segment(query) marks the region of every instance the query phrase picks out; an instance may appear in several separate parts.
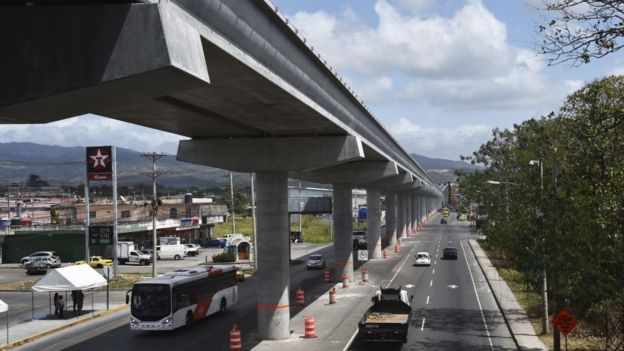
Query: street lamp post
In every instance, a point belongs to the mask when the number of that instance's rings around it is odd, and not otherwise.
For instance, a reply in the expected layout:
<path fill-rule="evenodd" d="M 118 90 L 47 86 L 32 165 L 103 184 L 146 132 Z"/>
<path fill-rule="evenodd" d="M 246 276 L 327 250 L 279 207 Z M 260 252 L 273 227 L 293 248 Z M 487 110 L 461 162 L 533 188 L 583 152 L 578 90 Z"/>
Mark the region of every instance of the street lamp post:
<path fill-rule="evenodd" d="M 543 251 L 543 268 L 542 272 L 543 280 L 542 295 L 543 305 L 542 328 L 542 333 L 546 335 L 549 331 L 548 314 L 548 299 L 547 282 L 547 278 L 545 266 L 545 258 L 546 254 L 545 247 L 545 239 L 546 239 L 542 223 L 542 237 L 543 243 L 542 247 Z M 543 197 L 544 186 L 543 181 L 543 162 L 540 160 L 530 160 L 528 165 L 539 165 L 540 169 L 540 189 Z"/>
<path fill-rule="evenodd" d="M 504 185 L 506 209 L 506 220 L 508 223 L 509 219 L 509 206 L 507 185 L 514 185 L 519 186 L 519 184 L 513 182 L 501 181 L 487 180 L 486 183 L 489 184 L 495 185 L 499 185 L 503 184 Z"/>

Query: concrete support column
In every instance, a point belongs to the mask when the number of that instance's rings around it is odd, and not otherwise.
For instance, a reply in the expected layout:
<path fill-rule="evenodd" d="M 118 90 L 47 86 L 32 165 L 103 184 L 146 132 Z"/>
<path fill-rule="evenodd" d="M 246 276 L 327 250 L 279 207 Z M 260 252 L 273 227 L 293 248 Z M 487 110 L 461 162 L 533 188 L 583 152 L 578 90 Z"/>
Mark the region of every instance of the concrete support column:
<path fill-rule="evenodd" d="M 412 217 L 411 215 L 412 225 L 412 233 L 416 233 L 417 229 L 418 221 L 417 211 L 418 212 L 417 202 L 417 198 L 416 194 L 412 193 L 411 195 L 410 193 L 410 202 L 412 205 L 411 209 Z"/>
<path fill-rule="evenodd" d="M 420 199 L 421 207 L 422 205 L 422 210 L 421 219 L 423 222 L 426 221 L 426 209 L 425 196 L 424 196 Z"/>
<path fill-rule="evenodd" d="M 381 198 L 379 189 L 367 189 L 367 215 L 368 219 L 367 240 L 369 259 L 381 259 L 381 213 L 380 202 Z"/>
<path fill-rule="evenodd" d="M 257 311 L 258 331 L 262 340 L 277 340 L 290 338 L 289 285 L 289 236 L 288 203 L 287 172 L 262 173 L 257 173 L 257 242 L 258 278 Z"/>
<path fill-rule="evenodd" d="M 406 210 L 406 218 L 405 216 L 406 224 L 406 236 L 411 235 L 413 229 L 412 226 L 412 214 L 411 210 L 412 206 L 410 199 L 410 194 L 408 193 L 404 195 L 405 197 L 406 207 L 405 212 Z"/>
<path fill-rule="evenodd" d="M 397 195 L 398 204 L 397 227 L 397 239 L 399 239 L 405 236 L 406 225 L 405 206 L 405 198 L 404 194 L 401 193 Z"/>
<path fill-rule="evenodd" d="M 390 248 L 393 248 L 396 243 L 397 235 L 397 194 L 393 192 L 387 192 L 386 195 L 386 239 Z"/>
<path fill-rule="evenodd" d="M 333 208 L 334 214 L 333 218 L 334 236 L 334 276 L 335 280 L 340 280 L 344 273 L 353 281 L 353 228 L 352 205 L 352 183 L 339 183 L 333 185 Z"/>
<path fill-rule="evenodd" d="M 414 201 L 416 209 L 416 216 L 415 214 L 416 219 L 416 223 L 417 227 L 422 224 L 422 219 L 421 214 L 422 208 L 420 201 L 420 197 L 418 194 L 414 194 Z"/>

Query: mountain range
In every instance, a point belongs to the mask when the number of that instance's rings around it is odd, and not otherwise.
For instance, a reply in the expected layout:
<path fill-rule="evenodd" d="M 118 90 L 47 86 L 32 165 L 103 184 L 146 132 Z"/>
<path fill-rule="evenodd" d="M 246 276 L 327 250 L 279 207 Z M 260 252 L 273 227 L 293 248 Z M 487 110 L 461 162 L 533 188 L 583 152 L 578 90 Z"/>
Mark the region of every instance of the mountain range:
<path fill-rule="evenodd" d="M 11 142 L 9 143 L 0 143 L 0 184 L 22 183 L 32 174 L 38 175 L 44 180 L 51 184 L 78 184 L 84 181 L 85 173 L 84 165 L 85 147 L 68 147 L 22 142 Z M 229 171 L 177 161 L 174 155 L 167 155 L 157 160 L 157 171 L 162 174 L 158 177 L 158 184 L 170 187 L 189 187 L 216 188 L 225 186 L 229 181 Z M 151 160 L 143 156 L 137 151 L 121 148 L 117 148 L 117 161 L 118 181 L 119 185 L 148 184 L 152 181 L 145 173 L 151 172 L 152 167 Z M 455 179 L 454 172 L 459 169 L 471 171 L 477 167 L 463 162 L 428 157 L 412 153 L 412 157 L 426 170 L 429 171 L 434 181 L 438 183 L 449 181 Z M 250 179 L 247 174 L 239 174 L 234 178 L 236 184 L 247 185 Z"/>

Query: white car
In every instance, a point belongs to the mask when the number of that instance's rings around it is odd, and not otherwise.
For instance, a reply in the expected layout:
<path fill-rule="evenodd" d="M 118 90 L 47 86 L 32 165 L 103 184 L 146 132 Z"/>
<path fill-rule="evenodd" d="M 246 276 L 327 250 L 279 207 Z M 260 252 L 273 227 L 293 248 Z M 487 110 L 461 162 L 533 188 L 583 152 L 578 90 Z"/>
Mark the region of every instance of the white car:
<path fill-rule="evenodd" d="M 416 255 L 416 259 L 413 265 L 416 266 L 430 266 L 431 264 L 431 258 L 428 252 L 418 252 Z"/>
<path fill-rule="evenodd" d="M 185 255 L 188 256 L 195 256 L 199 254 L 199 249 L 198 245 L 192 244 L 184 244 L 185 248 Z"/>

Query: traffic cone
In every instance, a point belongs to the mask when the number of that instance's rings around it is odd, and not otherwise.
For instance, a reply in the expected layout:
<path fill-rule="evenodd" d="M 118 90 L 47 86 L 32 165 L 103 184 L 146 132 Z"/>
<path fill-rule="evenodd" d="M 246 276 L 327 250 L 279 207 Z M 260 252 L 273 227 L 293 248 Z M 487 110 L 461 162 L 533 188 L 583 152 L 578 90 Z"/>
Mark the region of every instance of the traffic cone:
<path fill-rule="evenodd" d="M 394 250 L 395 253 L 399 253 L 400 251 L 400 245 L 398 241 L 395 245 Z"/>
<path fill-rule="evenodd" d="M 328 268 L 327 268 L 324 273 L 324 282 L 326 283 L 330 283 L 332 282 L 331 277 L 331 270 Z"/>
<path fill-rule="evenodd" d="M 315 322 L 314 318 L 310 315 L 308 315 L 305 319 L 305 338 L 316 338 L 315 331 Z"/>
<path fill-rule="evenodd" d="M 383 259 L 387 259 L 388 255 L 388 253 L 386 249 L 384 249 L 383 252 Z"/>
<path fill-rule="evenodd" d="M 335 288 L 331 288 L 329 291 L 329 304 L 336 304 L 336 290 Z"/>
<path fill-rule="evenodd" d="M 345 288 L 349 288 L 349 279 L 348 275 L 344 274 L 342 276 L 342 282 L 343 286 L 341 287 Z"/>
<path fill-rule="evenodd" d="M 368 270 L 367 268 L 363 268 L 362 273 L 362 280 L 365 284 L 366 283 L 368 282 Z"/>
<path fill-rule="evenodd" d="M 305 304 L 304 293 L 303 289 L 300 286 L 296 291 L 296 301 L 297 305 L 303 305 Z"/>
<path fill-rule="evenodd" d="M 233 351 L 242 351 L 241 333 L 236 324 L 233 324 L 232 328 L 230 332 L 230 350 Z"/>

